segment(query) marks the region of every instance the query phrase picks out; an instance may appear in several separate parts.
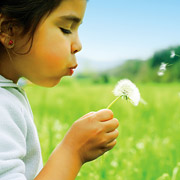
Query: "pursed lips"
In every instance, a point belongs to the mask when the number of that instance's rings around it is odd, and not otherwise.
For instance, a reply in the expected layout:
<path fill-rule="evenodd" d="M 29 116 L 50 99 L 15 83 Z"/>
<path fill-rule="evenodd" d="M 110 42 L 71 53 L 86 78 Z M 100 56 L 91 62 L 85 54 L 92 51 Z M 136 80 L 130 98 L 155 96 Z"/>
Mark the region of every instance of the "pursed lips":
<path fill-rule="evenodd" d="M 71 69 L 76 69 L 78 65 L 77 63 L 75 66 L 68 68 Z"/>
<path fill-rule="evenodd" d="M 77 68 L 78 64 L 76 64 L 76 65 L 69 68 L 70 70 L 70 74 L 71 76 L 74 72 L 74 69 Z"/>

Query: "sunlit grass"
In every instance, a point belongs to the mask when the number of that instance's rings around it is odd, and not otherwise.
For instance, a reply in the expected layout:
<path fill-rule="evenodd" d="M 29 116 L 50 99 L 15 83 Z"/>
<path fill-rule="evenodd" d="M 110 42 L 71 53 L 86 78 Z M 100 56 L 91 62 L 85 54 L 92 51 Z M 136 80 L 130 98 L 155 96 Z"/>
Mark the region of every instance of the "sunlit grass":
<path fill-rule="evenodd" d="M 148 104 L 146 105 L 141 104 L 136 107 L 129 103 L 128 102 L 119 100 L 116 104 L 111 107 L 114 113 L 114 116 L 119 119 L 120 124 L 118 129 L 119 133 L 118 142 L 116 146 L 113 150 L 105 154 L 103 158 L 103 164 L 101 164 L 99 159 L 96 160 L 83 166 L 76 180 L 98 180 L 102 179 L 113 180 L 162 180 L 169 179 L 176 180 L 180 179 L 180 172 L 177 172 L 175 179 L 172 179 L 173 175 L 173 170 L 180 161 L 180 98 L 177 93 L 180 92 L 180 84 L 176 83 L 174 84 L 137 84 L 143 98 Z M 72 79 L 65 79 L 60 85 L 54 88 L 48 89 L 35 86 L 27 86 L 25 89 L 28 95 L 32 108 L 40 139 L 44 163 L 47 161 L 50 154 L 56 146 L 62 139 L 68 129 L 76 119 L 91 111 L 96 111 L 106 107 L 114 98 L 112 92 L 115 84 L 94 84 L 86 82 L 84 84 Z"/>

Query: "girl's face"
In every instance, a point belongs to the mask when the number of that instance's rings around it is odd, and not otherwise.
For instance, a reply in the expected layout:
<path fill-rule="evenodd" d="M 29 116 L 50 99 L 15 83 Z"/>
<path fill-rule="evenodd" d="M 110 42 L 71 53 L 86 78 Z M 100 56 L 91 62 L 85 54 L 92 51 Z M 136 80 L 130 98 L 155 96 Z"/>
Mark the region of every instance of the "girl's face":
<path fill-rule="evenodd" d="M 28 54 L 24 55 L 16 55 L 12 58 L 14 66 L 16 70 L 16 74 L 25 77 L 34 83 L 42 86 L 51 87 L 56 85 L 60 80 L 64 76 L 68 75 L 72 75 L 73 69 L 77 67 L 77 62 L 75 56 L 76 53 L 80 51 L 82 47 L 78 35 L 78 30 L 79 26 L 82 22 L 86 6 L 86 0 L 63 0 L 61 4 L 47 17 L 43 18 L 41 22 L 35 33 L 31 50 Z M 26 36 L 22 39 L 17 41 L 16 48 L 24 51 L 28 49 L 30 45 L 30 42 L 25 49 L 20 48 L 25 42 Z"/>

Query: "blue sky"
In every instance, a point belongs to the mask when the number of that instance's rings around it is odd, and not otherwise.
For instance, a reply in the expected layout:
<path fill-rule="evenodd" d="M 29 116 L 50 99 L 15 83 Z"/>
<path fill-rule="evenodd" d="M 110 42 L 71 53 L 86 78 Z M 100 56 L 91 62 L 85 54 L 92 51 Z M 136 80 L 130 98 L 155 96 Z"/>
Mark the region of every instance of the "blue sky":
<path fill-rule="evenodd" d="M 83 45 L 83 49 L 77 56 L 78 58 L 83 59 L 88 59 L 98 61 L 121 61 L 127 59 L 132 59 L 136 58 L 145 59 L 149 57 L 156 51 L 171 46 L 180 45 L 180 0 L 89 0 L 87 7 L 86 13 L 84 19 L 79 31 L 81 41 Z"/>

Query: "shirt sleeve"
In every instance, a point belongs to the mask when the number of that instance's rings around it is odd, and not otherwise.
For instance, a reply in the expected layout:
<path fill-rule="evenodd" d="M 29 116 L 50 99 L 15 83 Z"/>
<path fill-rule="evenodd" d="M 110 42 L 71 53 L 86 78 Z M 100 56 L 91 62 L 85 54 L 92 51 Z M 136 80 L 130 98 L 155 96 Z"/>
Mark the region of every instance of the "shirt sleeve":
<path fill-rule="evenodd" d="M 2 105 L 2 102 L 0 105 L 0 179 L 3 180 L 26 180 L 25 173 L 25 165 L 23 161 L 24 156 L 25 158 L 26 152 L 26 134 L 27 128 L 25 120 L 22 112 L 20 108 L 15 106 L 13 103 L 6 103 Z"/>

